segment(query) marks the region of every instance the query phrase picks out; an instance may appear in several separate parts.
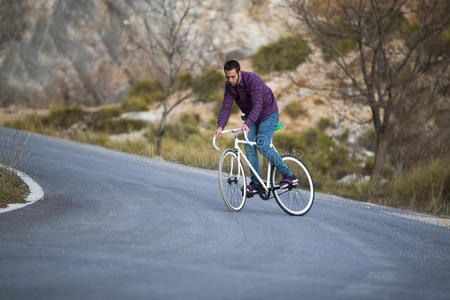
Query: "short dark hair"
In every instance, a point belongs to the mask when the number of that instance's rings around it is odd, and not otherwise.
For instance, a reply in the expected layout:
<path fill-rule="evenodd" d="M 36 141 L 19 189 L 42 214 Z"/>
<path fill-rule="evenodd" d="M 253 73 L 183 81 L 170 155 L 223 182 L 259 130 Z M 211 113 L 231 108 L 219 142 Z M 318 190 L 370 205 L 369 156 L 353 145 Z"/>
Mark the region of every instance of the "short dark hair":
<path fill-rule="evenodd" d="M 240 65 L 238 61 L 234 60 L 230 60 L 226 62 L 224 66 L 224 71 L 230 71 L 234 69 L 238 72 L 240 71 Z"/>

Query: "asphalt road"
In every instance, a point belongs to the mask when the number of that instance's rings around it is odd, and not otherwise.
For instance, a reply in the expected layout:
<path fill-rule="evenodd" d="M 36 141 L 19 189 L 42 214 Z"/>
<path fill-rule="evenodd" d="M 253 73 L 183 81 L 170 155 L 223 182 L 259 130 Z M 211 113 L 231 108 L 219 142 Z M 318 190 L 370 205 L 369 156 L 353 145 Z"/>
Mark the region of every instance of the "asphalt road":
<path fill-rule="evenodd" d="M 402 212 L 317 193 L 315 205 L 305 217 L 287 216 L 273 200 L 265 202 L 256 197 L 249 199 L 243 211 L 235 214 L 228 212 L 220 196 L 216 172 L 170 164 L 96 147 L 38 135 L 31 135 L 26 146 L 32 153 L 23 170 L 41 185 L 45 193 L 44 199 L 18 210 L 0 214 L 0 299 L 290 299 L 450 299 L 450 229 L 391 215 Z M 3 137 L 12 133 L 9 129 L 0 128 Z"/>

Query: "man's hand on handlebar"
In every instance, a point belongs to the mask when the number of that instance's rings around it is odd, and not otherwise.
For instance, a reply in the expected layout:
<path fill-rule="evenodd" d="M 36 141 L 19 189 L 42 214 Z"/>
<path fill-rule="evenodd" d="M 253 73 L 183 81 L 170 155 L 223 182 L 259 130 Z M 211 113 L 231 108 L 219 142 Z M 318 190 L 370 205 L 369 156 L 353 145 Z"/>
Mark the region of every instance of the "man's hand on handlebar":
<path fill-rule="evenodd" d="M 222 134 L 223 127 L 222 129 L 222 127 L 218 127 L 214 134 L 215 137 L 217 138 L 221 136 Z"/>
<path fill-rule="evenodd" d="M 248 126 L 246 126 L 248 125 L 244 123 L 242 126 L 243 133 L 244 131 L 247 136 L 250 130 Z"/>

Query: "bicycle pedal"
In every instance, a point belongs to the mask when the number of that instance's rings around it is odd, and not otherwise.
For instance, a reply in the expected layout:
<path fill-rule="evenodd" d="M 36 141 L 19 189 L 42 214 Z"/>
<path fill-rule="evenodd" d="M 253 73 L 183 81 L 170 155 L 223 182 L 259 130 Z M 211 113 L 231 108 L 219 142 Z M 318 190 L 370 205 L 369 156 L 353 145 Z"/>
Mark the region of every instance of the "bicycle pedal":
<path fill-rule="evenodd" d="M 298 180 L 294 180 L 292 183 L 292 184 L 285 183 L 285 184 L 280 185 L 279 189 L 280 188 L 281 189 L 285 189 L 287 188 L 292 189 L 294 187 L 298 186 Z"/>
<path fill-rule="evenodd" d="M 255 190 L 251 191 L 247 190 L 246 196 L 247 198 L 251 198 L 255 195 L 258 194 L 258 191 Z M 242 187 L 241 190 L 242 195 L 244 190 Z"/>

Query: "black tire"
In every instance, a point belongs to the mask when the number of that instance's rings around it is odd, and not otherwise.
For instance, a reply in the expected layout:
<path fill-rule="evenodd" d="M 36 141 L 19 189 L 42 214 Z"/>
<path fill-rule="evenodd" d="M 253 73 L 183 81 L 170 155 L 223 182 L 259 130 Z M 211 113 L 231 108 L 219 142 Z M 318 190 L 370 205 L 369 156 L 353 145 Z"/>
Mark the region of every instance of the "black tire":
<path fill-rule="evenodd" d="M 314 186 L 311 175 L 305 165 L 298 159 L 296 157 L 287 155 L 282 157 L 283 160 L 298 179 L 298 185 L 294 187 L 285 189 L 276 189 L 279 182 L 282 178 L 281 174 L 274 168 L 272 175 L 272 182 L 274 189 L 274 195 L 277 202 L 283 211 L 290 215 L 297 216 L 301 216 L 307 213 L 311 208 L 313 204 L 315 195 Z"/>
<path fill-rule="evenodd" d="M 234 150 L 227 150 L 223 152 L 220 161 L 218 174 L 219 180 L 219 184 L 223 200 L 230 211 L 235 212 L 242 210 L 245 204 L 247 189 L 245 172 L 241 162 L 238 158 L 238 156 Z"/>

